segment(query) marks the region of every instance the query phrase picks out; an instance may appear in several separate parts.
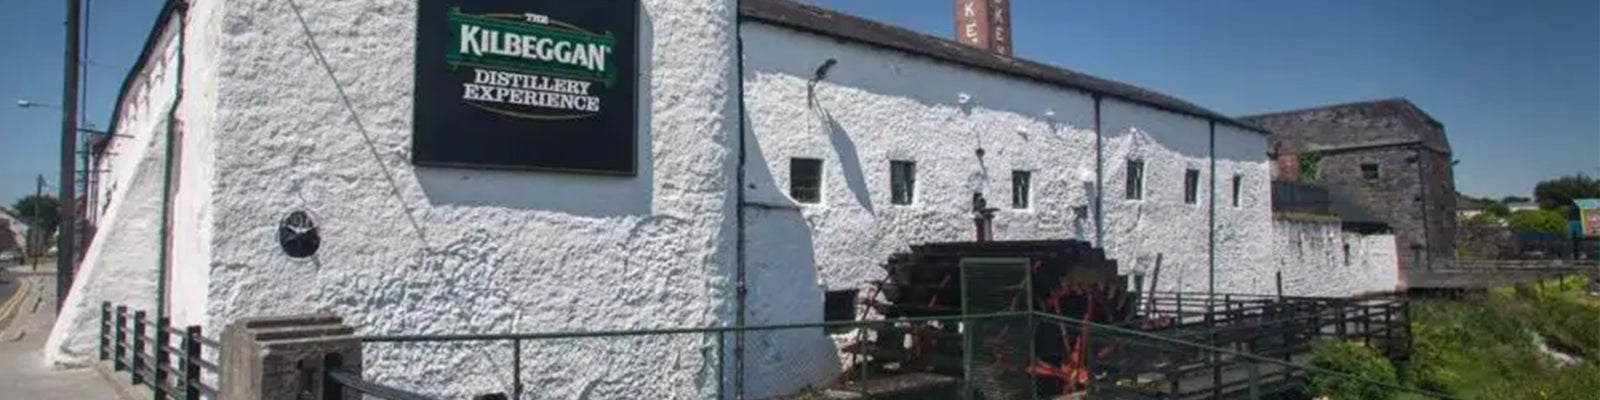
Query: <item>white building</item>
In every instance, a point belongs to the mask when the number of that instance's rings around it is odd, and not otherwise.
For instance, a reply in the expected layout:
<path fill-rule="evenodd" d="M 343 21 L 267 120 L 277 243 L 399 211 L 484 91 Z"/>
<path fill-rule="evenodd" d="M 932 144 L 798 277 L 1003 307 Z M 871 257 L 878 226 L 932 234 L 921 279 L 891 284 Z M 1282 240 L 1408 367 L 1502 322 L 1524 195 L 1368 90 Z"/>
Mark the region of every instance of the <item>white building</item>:
<path fill-rule="evenodd" d="M 19 217 L 12 214 L 10 210 L 0 208 L 0 235 L 6 236 L 0 239 L 0 255 L 5 255 L 6 252 L 14 252 L 19 255 L 27 249 L 27 243 L 28 227 Z"/>
<path fill-rule="evenodd" d="M 414 138 L 419 21 L 445 21 L 422 1 L 194 0 L 169 4 L 120 97 L 98 195 L 98 232 L 50 341 L 49 359 L 66 365 L 90 361 L 100 301 L 148 309 L 215 334 L 231 320 L 250 315 L 320 312 L 338 313 L 364 333 L 487 333 L 631 329 L 820 321 L 823 291 L 861 287 L 880 274 L 877 265 L 912 243 L 972 239 L 971 197 L 976 191 L 1000 209 L 994 229 L 1001 240 L 1077 238 L 1101 244 L 1130 273 L 1148 268 L 1156 254 L 1164 254 L 1161 290 L 1205 291 L 1213 267 L 1216 291 L 1269 293 L 1280 263 L 1271 210 L 1266 133 L 1190 103 L 1137 87 L 983 50 L 787 0 L 641 0 L 636 37 L 616 38 L 616 49 L 637 48 L 633 172 L 610 175 L 418 166 Z M 717 393 L 717 337 L 680 335 L 629 340 L 578 340 L 528 344 L 526 381 L 544 397 L 705 398 Z M 367 376 L 386 383 L 454 397 L 507 389 L 510 349 L 503 343 L 475 347 L 412 345 L 369 349 Z M 827 339 L 816 333 L 747 338 L 748 398 L 779 394 L 828 379 L 839 367 Z M 279 241 L 282 221 L 297 211 L 308 215 L 321 239 L 313 256 L 291 258 Z M 560 16 L 564 2 L 505 2 L 528 11 Z M 891 168 L 911 167 L 909 197 L 894 195 Z M 467 149 L 501 155 L 506 149 Z"/>

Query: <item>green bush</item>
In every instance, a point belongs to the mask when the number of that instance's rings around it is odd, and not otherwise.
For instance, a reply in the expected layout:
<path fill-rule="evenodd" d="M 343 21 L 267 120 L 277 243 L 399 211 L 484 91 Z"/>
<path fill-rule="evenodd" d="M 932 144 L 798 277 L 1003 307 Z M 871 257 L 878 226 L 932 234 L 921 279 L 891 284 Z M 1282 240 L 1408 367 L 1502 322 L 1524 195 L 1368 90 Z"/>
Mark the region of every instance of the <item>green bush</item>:
<path fill-rule="evenodd" d="M 1357 342 L 1317 341 L 1312 344 L 1313 359 L 1312 366 L 1348 374 L 1371 381 L 1375 381 L 1397 386 L 1398 382 L 1395 368 L 1383 355 L 1373 348 Z M 1310 393 L 1333 400 L 1351 400 L 1388 399 L 1394 395 L 1394 390 L 1362 381 L 1312 374 L 1307 383 Z"/>
<path fill-rule="evenodd" d="M 1410 386 L 1464 398 L 1492 400 L 1551 399 L 1593 400 L 1600 391 L 1600 359 L 1583 349 L 1586 361 L 1577 365 L 1560 366 L 1534 346 L 1532 336 L 1536 331 L 1553 347 L 1588 346 L 1600 330 L 1600 303 L 1584 302 L 1583 294 L 1553 290 L 1543 290 L 1533 287 L 1497 290 L 1490 296 L 1464 301 L 1422 300 L 1413 302 L 1412 332 L 1414 341 L 1412 359 L 1401 374 Z"/>
<path fill-rule="evenodd" d="M 1546 210 L 1526 210 L 1513 213 L 1509 221 L 1509 226 L 1512 231 L 1521 234 L 1537 233 L 1565 238 L 1570 232 L 1570 228 L 1565 218 L 1558 212 Z"/>

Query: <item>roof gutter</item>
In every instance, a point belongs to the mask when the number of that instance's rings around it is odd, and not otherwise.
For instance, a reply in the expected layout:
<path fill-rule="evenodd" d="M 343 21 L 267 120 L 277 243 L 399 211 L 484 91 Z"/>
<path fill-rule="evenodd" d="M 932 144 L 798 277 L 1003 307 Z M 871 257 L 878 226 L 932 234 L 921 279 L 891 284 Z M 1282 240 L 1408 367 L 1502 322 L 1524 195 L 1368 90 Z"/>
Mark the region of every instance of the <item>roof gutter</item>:
<path fill-rule="evenodd" d="M 109 134 L 102 143 L 98 143 L 94 150 L 101 153 L 106 149 L 111 141 L 116 140 L 118 127 L 123 108 L 121 105 L 126 102 L 132 87 L 141 77 L 150 57 L 156 50 L 168 28 L 167 22 L 175 13 L 186 17 L 188 5 L 187 0 L 168 0 L 163 5 L 155 20 L 156 22 L 134 63 L 129 69 L 121 84 L 109 123 L 109 127 L 105 132 Z"/>
<path fill-rule="evenodd" d="M 1053 86 L 1080 91 L 1090 95 L 1110 98 L 1160 110 L 1216 122 L 1264 135 L 1271 135 L 1270 131 L 1242 122 L 1220 114 L 1206 115 L 1117 93 L 1061 82 L 1050 81 L 1018 72 L 936 55 L 931 52 L 906 46 L 895 46 L 811 27 L 800 23 L 749 13 L 741 8 L 738 16 L 741 21 L 750 20 L 860 44 L 902 52 L 911 55 L 929 58 L 937 61 L 956 64 L 967 67 L 1047 84 Z M 1025 59 L 1014 59 L 1021 61 Z"/>

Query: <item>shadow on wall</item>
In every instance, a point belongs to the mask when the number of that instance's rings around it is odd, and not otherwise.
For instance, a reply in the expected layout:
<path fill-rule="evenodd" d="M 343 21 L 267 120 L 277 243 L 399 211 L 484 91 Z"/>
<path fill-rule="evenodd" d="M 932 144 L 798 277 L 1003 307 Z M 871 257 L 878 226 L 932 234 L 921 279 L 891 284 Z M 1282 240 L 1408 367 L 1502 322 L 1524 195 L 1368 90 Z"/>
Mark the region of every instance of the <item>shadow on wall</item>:
<path fill-rule="evenodd" d="M 761 325 L 822 322 L 823 318 L 823 295 L 816 266 L 812 230 L 797 204 L 770 193 L 756 201 L 747 200 L 742 206 L 745 210 L 746 281 L 749 292 L 746 311 L 746 325 Z M 805 387 L 824 383 L 839 373 L 841 366 L 834 343 L 821 329 L 799 329 L 747 334 L 744 367 L 746 398 L 760 398 L 793 393 Z M 744 134 L 746 157 L 746 187 L 777 188 L 752 128 L 746 123 Z"/>
<path fill-rule="evenodd" d="M 631 177 L 533 171 L 484 170 L 432 167 L 416 167 L 415 172 L 419 183 L 431 205 L 492 206 L 528 210 L 545 210 L 587 217 L 607 217 L 650 214 L 652 210 L 654 181 L 652 112 L 653 108 L 651 61 L 654 43 L 649 33 L 653 31 L 653 17 L 642 10 L 641 15 L 639 78 L 635 154 L 638 175 Z"/>
<path fill-rule="evenodd" d="M 830 143 L 836 152 L 846 183 L 859 205 L 869 213 L 874 213 L 874 209 L 869 191 L 866 184 L 863 170 L 857 149 L 853 141 L 843 127 L 820 103 L 815 96 L 815 81 L 808 83 L 808 107 L 817 117 L 827 131 Z"/>

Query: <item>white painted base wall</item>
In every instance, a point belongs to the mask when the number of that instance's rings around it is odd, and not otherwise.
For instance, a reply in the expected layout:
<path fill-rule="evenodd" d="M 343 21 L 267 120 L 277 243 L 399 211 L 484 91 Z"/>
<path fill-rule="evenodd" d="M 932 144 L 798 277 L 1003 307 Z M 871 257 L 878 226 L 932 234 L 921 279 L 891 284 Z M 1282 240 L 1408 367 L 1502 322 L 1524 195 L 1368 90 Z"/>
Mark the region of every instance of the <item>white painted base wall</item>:
<path fill-rule="evenodd" d="M 85 249 L 68 297 L 64 301 L 45 348 L 45 360 L 59 366 L 82 366 L 95 361 L 102 301 L 147 312 L 150 319 L 159 318 L 158 298 L 162 218 L 168 124 L 168 113 L 176 99 L 178 46 L 175 21 L 157 21 L 171 24 L 146 61 L 144 74 L 140 74 L 118 106 L 121 110 L 109 151 L 111 155 L 103 160 L 99 168 L 110 170 L 99 185 L 103 193 L 93 194 L 109 201 L 90 246 Z"/>
<path fill-rule="evenodd" d="M 1399 263 L 1396 255 L 1395 236 L 1391 234 L 1365 235 L 1343 232 L 1338 222 L 1314 222 L 1281 220 L 1274 220 L 1276 257 L 1282 276 L 1285 295 L 1306 296 L 1347 297 L 1392 292 L 1399 288 Z"/>

